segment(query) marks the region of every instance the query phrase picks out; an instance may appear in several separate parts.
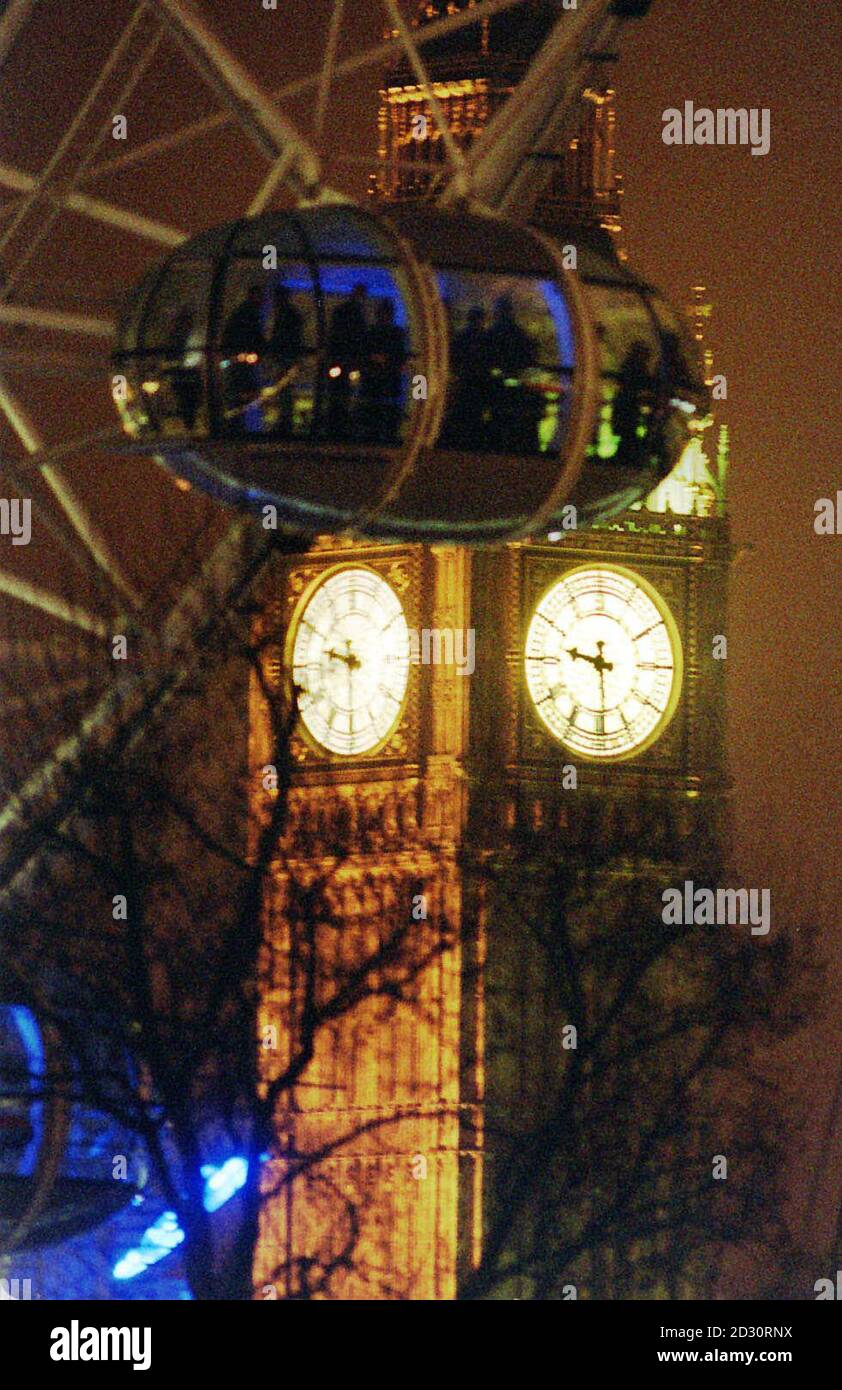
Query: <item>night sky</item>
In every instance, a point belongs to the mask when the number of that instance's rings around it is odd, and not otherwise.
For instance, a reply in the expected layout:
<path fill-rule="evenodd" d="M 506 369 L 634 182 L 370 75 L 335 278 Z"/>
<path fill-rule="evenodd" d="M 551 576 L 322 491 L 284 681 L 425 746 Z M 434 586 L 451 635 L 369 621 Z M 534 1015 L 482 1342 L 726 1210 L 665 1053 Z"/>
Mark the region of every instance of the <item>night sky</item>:
<path fill-rule="evenodd" d="M 822 0 L 657 0 L 648 21 L 629 26 L 617 73 L 619 166 L 625 180 L 624 226 L 630 261 L 681 305 L 692 282 L 705 283 L 715 308 L 710 337 L 717 369 L 727 375 L 728 399 L 718 414 L 731 428 L 730 510 L 739 559 L 732 576 L 729 634 L 729 755 L 735 790 L 736 865 L 742 884 L 772 889 L 773 923 L 793 925 L 819 915 L 832 967 L 826 1017 L 798 1059 L 815 1102 L 816 1135 L 824 1121 L 838 1057 L 842 954 L 836 896 L 839 886 L 840 761 L 839 585 L 841 537 L 814 534 L 814 503 L 841 488 L 839 433 L 838 275 L 832 262 L 840 240 L 835 59 L 842 49 L 842 10 Z M 34 173 L 43 165 L 131 9 L 115 0 L 44 1 L 5 66 L 0 97 L 0 160 Z M 88 189 L 189 231 L 242 214 L 266 167 L 230 128 L 90 184 Z M 139 580 L 159 570 L 207 506 L 201 499 L 182 497 L 146 463 L 79 459 L 72 474 Z M 64 216 L 33 261 L 34 275 L 20 285 L 21 301 L 83 305 L 110 317 L 118 292 L 161 253 L 155 247 Z M 201 7 L 237 54 L 271 87 L 319 69 L 330 5 L 282 0 L 277 11 L 263 11 L 259 0 L 206 0 Z M 131 145 L 217 110 L 214 99 L 165 40 L 127 110 Z M 710 107 L 768 107 L 771 112 L 771 153 L 753 158 L 748 148 L 668 147 L 661 140 L 663 110 L 687 101 Z M 378 71 L 372 68 L 341 84 L 328 115 L 328 155 L 335 179 L 362 192 L 366 168 L 340 158 L 372 153 Z M 29 380 L 18 371 L 9 377 L 51 442 L 113 420 L 106 390 L 96 381 L 80 383 L 74 399 L 60 380 Z M 347 6 L 343 53 L 379 41 L 384 23 L 375 4 Z M 42 582 L 56 572 L 45 548 L 10 558 Z M 54 348 L 99 356 L 108 372 L 101 342 L 40 334 Z M 3 631 L 25 630 L 28 614 L 4 601 Z M 33 336 L 0 331 L 0 348 L 33 347 Z M 311 119 L 311 103 L 298 100 L 286 109 L 305 129 Z M 0 446 L 19 456 L 20 449 L 4 422 Z M 8 193 L 0 189 L 0 234 L 6 222 Z M 100 157 L 113 157 L 115 143 L 108 139 Z M 152 33 L 146 20 L 135 52 Z"/>

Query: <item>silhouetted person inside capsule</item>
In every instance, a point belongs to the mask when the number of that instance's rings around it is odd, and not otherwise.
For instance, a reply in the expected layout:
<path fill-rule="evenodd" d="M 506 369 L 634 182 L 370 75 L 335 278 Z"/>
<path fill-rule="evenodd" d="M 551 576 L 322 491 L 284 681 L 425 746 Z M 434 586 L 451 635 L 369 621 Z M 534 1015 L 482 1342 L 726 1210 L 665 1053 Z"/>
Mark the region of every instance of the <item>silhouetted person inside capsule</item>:
<path fill-rule="evenodd" d="M 679 334 L 671 330 L 663 330 L 661 334 L 661 375 L 666 384 L 670 387 L 676 386 L 688 390 L 694 389 L 693 379 Z"/>
<path fill-rule="evenodd" d="M 544 410 L 543 401 L 528 388 L 523 375 L 526 369 L 536 364 L 537 352 L 531 337 L 518 323 L 514 315 L 511 297 L 505 294 L 496 301 L 491 325 L 485 335 L 485 348 L 491 376 L 490 447 L 495 452 L 518 455 L 537 453 L 539 449 L 538 426 Z"/>
<path fill-rule="evenodd" d="M 277 414 L 272 433 L 288 438 L 293 433 L 293 397 L 292 380 L 303 351 L 303 317 L 293 302 L 289 288 L 283 284 L 275 285 L 273 293 L 273 320 L 268 345 L 268 353 L 272 360 Z"/>
<path fill-rule="evenodd" d="M 474 305 L 469 311 L 466 326 L 454 336 L 451 345 L 451 367 L 453 378 L 451 403 L 442 436 L 442 444 L 447 448 L 485 450 L 489 447 L 488 434 L 491 405 L 491 381 L 487 342 L 485 310 Z"/>
<path fill-rule="evenodd" d="M 641 432 L 639 426 L 648 424 L 648 409 L 651 405 L 652 375 L 650 367 L 651 349 L 644 341 L 638 339 L 633 342 L 619 370 L 618 377 L 618 388 L 612 403 L 612 431 L 619 439 L 615 457 L 617 462 L 630 466 L 640 466 L 644 461 L 647 443 L 646 434 Z"/>
<path fill-rule="evenodd" d="M 405 330 L 395 323 L 395 307 L 390 299 L 378 301 L 373 325 L 366 335 L 365 344 L 366 348 L 361 381 L 361 433 L 364 440 L 370 443 L 394 444 L 398 442 L 402 409 L 403 369 L 408 356 Z"/>
<path fill-rule="evenodd" d="M 198 368 L 185 366 L 184 359 L 187 352 L 194 321 L 193 311 L 190 306 L 182 306 L 173 320 L 167 342 L 167 364 L 163 373 L 169 381 L 175 401 L 180 421 L 188 432 L 192 432 L 201 399 L 202 390 L 201 377 Z"/>
<path fill-rule="evenodd" d="M 328 338 L 327 391 L 328 435 L 331 439 L 344 440 L 352 438 L 356 422 L 353 418 L 353 387 L 360 377 L 368 330 L 366 311 L 367 293 L 363 283 L 356 283 L 350 296 L 333 310 Z"/>
<path fill-rule="evenodd" d="M 229 360 L 225 369 L 225 413 L 227 430 L 234 433 L 259 432 L 262 425 L 262 415 L 259 404 L 260 384 L 259 361 L 266 347 L 262 322 L 262 314 L 264 291 L 261 283 L 251 285 L 245 299 L 232 313 L 225 324 L 220 344 L 223 358 Z"/>
<path fill-rule="evenodd" d="M 648 445 L 650 455 L 662 471 L 668 471 L 670 457 L 681 448 L 681 433 L 684 425 L 677 423 L 673 402 L 676 394 L 695 393 L 693 377 L 679 334 L 666 328 L 661 334 L 661 357 L 653 399 L 650 421 Z"/>

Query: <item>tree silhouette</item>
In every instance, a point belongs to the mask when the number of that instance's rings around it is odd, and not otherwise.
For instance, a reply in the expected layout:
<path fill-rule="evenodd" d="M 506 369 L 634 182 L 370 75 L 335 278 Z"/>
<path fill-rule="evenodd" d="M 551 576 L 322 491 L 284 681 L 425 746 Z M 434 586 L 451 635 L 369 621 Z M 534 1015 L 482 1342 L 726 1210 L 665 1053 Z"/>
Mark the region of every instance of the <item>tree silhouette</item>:
<path fill-rule="evenodd" d="M 739 926 L 665 926 L 661 914 L 663 890 L 692 878 L 697 886 L 722 881 L 714 865 L 687 864 L 681 840 L 665 823 L 663 805 L 652 817 L 639 804 L 630 827 L 612 832 L 595 799 L 561 850 L 547 833 L 521 832 L 508 853 L 492 855 L 475 868 L 488 893 L 485 987 L 488 1038 L 486 1123 L 489 1175 L 482 1260 L 463 1282 L 461 1298 L 694 1298 L 714 1296 L 723 1253 L 741 1248 L 762 1254 L 769 1289 L 785 1277 L 796 1247 L 784 1218 L 787 1152 L 800 1123 L 796 1104 L 775 1076 L 772 1053 L 811 1013 L 815 975 L 811 933 L 776 931 L 767 940 Z"/>
<path fill-rule="evenodd" d="M 190 1288 L 198 1299 L 254 1297 L 253 1269 L 263 1207 L 299 1187 L 330 1186 L 330 1159 L 374 1124 L 350 1124 L 345 1132 L 305 1145 L 291 1138 L 289 1116 L 321 1033 L 375 1004 L 385 1012 L 419 1008 L 420 981 L 452 941 L 445 920 L 415 921 L 412 911 L 413 880 L 379 917 L 376 935 L 348 931 L 332 881 L 348 853 L 340 835 L 332 846 L 328 872 L 317 872 L 288 854 L 289 739 L 298 714 L 295 690 L 267 682 L 264 666 L 272 635 L 260 635 L 256 607 L 245 590 L 218 618 L 178 695 L 151 712 L 140 736 L 90 752 L 78 768 L 72 813 L 40 822 L 35 857 L 22 887 L 6 893 L 1 942 L 9 996 L 26 1002 L 62 1036 L 74 1066 L 63 1084 L 143 1140 L 159 1190 L 185 1232 L 183 1260 Z M 363 1201 L 344 1201 L 347 1233 L 336 1255 L 320 1247 L 321 1237 L 269 1272 L 278 1283 L 271 1296 L 305 1298 L 328 1293 L 334 1276 L 354 1265 Z M 217 1216 L 206 1211 L 202 1165 L 234 1156 L 247 1160 L 247 1179 L 237 1196 Z M 269 716 L 272 795 L 263 795 L 263 770 L 248 766 L 249 689 L 258 688 Z M 280 973 L 294 983 L 268 1037 L 260 1016 Z"/>

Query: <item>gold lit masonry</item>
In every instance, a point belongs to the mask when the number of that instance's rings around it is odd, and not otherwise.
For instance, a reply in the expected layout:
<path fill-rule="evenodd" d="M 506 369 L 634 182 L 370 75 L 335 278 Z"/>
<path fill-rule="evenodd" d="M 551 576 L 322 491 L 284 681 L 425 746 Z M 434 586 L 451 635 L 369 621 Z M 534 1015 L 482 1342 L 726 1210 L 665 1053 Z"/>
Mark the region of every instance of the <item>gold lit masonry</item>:
<path fill-rule="evenodd" d="M 582 566 L 570 571 L 543 595 L 530 621 L 525 650 L 526 678 L 530 696 L 543 723 L 567 749 L 589 760 L 618 760 L 637 755 L 656 740 L 672 717 L 680 693 L 682 674 L 681 644 L 672 614 L 652 586 L 632 572 L 619 566 Z"/>
<path fill-rule="evenodd" d="M 383 743 L 399 719 L 408 683 L 410 650 L 409 633 L 401 602 L 389 583 L 371 568 L 345 567 L 328 573 L 306 594 L 292 625 L 292 677 L 299 691 L 299 711 L 306 730 L 320 747 L 337 755 L 352 756 L 368 753 Z"/>

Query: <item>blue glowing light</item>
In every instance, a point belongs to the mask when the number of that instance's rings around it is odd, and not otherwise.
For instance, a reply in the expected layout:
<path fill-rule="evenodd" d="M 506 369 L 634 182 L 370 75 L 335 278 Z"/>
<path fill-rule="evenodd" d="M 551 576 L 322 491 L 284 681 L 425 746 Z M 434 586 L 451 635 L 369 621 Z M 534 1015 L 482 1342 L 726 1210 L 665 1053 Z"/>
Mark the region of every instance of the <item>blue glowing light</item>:
<path fill-rule="evenodd" d="M 239 1156 L 228 1160 L 219 1168 L 209 1164 L 202 1167 L 201 1174 L 206 1181 L 203 1202 L 205 1209 L 209 1212 L 214 1212 L 225 1203 L 245 1184 L 248 1171 L 247 1161 Z"/>
<path fill-rule="evenodd" d="M 139 1246 L 130 1250 L 117 1262 L 112 1272 L 113 1278 L 117 1280 L 128 1280 L 144 1272 L 147 1268 L 156 1263 L 181 1243 L 185 1238 L 183 1230 L 179 1227 L 176 1212 L 166 1211 L 159 1216 L 154 1224 L 147 1229 L 142 1238 Z"/>
<path fill-rule="evenodd" d="M 29 1088 L 37 1094 L 43 1086 L 45 1075 L 45 1054 L 42 1036 L 34 1015 L 28 1007 L 21 1005 L 11 1005 L 1 1011 L 7 1013 L 23 1044 L 26 1053 L 28 1082 Z M 29 1117 L 32 1128 L 32 1137 L 25 1151 L 20 1157 L 17 1172 L 30 1173 L 34 1168 L 36 1156 L 43 1144 L 43 1121 L 44 1105 L 41 1099 L 32 1102 L 29 1109 Z"/>
<path fill-rule="evenodd" d="M 130 1250 L 119 1259 L 113 1268 L 112 1277 L 116 1280 L 124 1281 L 135 1277 L 162 1259 L 185 1240 L 185 1235 L 174 1212 L 165 1210 L 145 1232 L 138 1246 Z M 203 1204 L 207 1212 L 215 1212 L 244 1186 L 248 1173 L 248 1161 L 241 1157 L 233 1157 L 219 1166 L 207 1164 L 200 1169 L 205 1182 Z"/>

